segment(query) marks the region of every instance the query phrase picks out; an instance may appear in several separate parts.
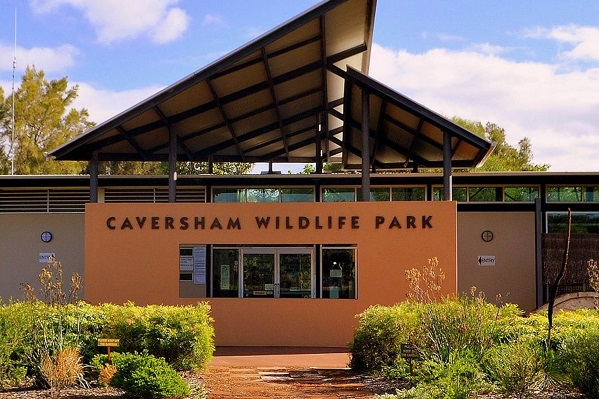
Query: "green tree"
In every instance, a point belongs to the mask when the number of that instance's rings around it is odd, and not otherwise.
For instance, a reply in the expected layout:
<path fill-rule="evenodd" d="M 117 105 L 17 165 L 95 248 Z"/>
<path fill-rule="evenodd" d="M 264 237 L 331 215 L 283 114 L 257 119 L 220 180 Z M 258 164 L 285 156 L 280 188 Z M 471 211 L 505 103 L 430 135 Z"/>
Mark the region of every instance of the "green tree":
<path fill-rule="evenodd" d="M 14 107 L 15 129 L 13 141 L 12 110 L 12 94 L 5 97 L 2 90 L 0 110 L 0 138 L 4 152 L 0 156 L 0 170 L 4 173 L 11 171 L 11 165 L 6 153 L 6 149 L 11 149 L 14 156 L 15 174 L 73 174 L 80 173 L 84 167 L 82 162 L 59 162 L 46 160 L 46 153 L 78 135 L 94 124 L 88 120 L 89 115 L 86 109 L 76 110 L 70 107 L 77 96 L 78 86 L 69 87 L 66 77 L 56 80 L 47 80 L 43 71 L 38 71 L 33 67 L 27 67 L 23 76 L 20 87 L 15 91 Z"/>
<path fill-rule="evenodd" d="M 532 163 L 533 157 L 531 141 L 526 137 L 520 140 L 517 147 L 510 145 L 506 140 L 505 130 L 494 123 L 488 122 L 484 125 L 479 121 L 469 120 L 457 117 L 452 117 L 454 122 L 476 134 L 489 140 L 497 144 L 494 151 L 482 167 L 478 168 L 477 171 L 546 171 L 551 166 L 547 164 L 536 164 Z"/>
<path fill-rule="evenodd" d="M 212 174 L 223 175 L 235 175 L 246 174 L 250 172 L 253 166 L 253 163 L 231 162 L 214 162 Z M 207 162 L 178 162 L 176 170 L 179 175 L 186 175 L 207 174 L 209 171 L 209 166 Z M 168 173 L 168 164 L 163 162 L 163 167 L 165 168 L 164 173 Z"/>

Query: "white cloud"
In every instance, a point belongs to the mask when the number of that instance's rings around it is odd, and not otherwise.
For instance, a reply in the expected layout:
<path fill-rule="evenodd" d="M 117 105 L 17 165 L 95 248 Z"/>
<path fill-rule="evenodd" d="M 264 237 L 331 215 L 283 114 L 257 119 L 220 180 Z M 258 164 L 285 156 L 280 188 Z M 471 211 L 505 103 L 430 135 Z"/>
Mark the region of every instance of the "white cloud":
<path fill-rule="evenodd" d="M 553 40 L 563 45 L 567 45 L 572 49 L 562 51 L 561 56 L 567 59 L 574 60 L 588 60 L 599 61 L 599 28 L 586 26 L 569 25 L 567 26 L 560 26 L 549 29 L 541 28 L 526 31 L 525 35 L 532 38 Z"/>
<path fill-rule="evenodd" d="M 154 42 L 161 44 L 171 42 L 177 40 L 186 30 L 189 24 L 189 17 L 181 8 L 174 8 L 169 10 L 168 14 L 162 22 L 150 31 L 150 35 Z"/>
<path fill-rule="evenodd" d="M 224 19 L 221 15 L 217 14 L 206 14 L 203 19 L 202 24 L 202 25 L 207 26 L 218 26 L 216 27 L 226 26 L 225 20 Z"/>
<path fill-rule="evenodd" d="M 418 54 L 388 49 L 375 45 L 373 49 L 370 73 L 373 77 L 405 95 L 447 117 L 458 116 L 469 119 L 494 122 L 505 128 L 508 142 L 514 145 L 525 136 L 531 139 L 536 163 L 549 163 L 555 171 L 598 170 L 597 165 L 593 164 L 599 142 L 599 68 L 563 73 L 557 65 L 527 62 L 518 62 L 474 50 L 464 51 L 453 51 L 437 49 Z"/>
<path fill-rule="evenodd" d="M 99 42 L 109 44 L 146 35 L 156 43 L 166 43 L 176 40 L 187 30 L 189 23 L 189 15 L 181 8 L 173 7 L 179 0 L 82 0 L 29 0 L 32 7 L 37 13 L 45 13 L 50 12 L 63 5 L 68 5 L 82 11 L 95 30 Z"/>
<path fill-rule="evenodd" d="M 23 72 L 26 67 L 35 65 L 38 70 L 43 70 L 47 73 L 52 73 L 56 72 L 63 73 L 67 69 L 75 64 L 75 59 L 79 52 L 77 48 L 71 45 L 63 45 L 55 48 L 45 47 L 35 47 L 27 49 L 22 47 L 17 47 L 16 56 L 16 66 L 18 71 Z M 10 54 L 10 57 L 3 57 L 0 63 L 0 71 L 11 71 L 13 67 L 14 51 L 14 46 L 8 46 L 0 43 L 0 54 Z"/>

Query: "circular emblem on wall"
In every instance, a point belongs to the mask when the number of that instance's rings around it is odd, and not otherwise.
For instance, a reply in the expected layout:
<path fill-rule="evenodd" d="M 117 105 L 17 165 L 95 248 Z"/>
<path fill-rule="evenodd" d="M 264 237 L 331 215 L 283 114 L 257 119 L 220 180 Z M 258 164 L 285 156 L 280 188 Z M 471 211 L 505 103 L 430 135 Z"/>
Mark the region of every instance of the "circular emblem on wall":
<path fill-rule="evenodd" d="M 488 242 L 492 241 L 494 237 L 493 232 L 489 230 L 486 230 L 482 232 L 481 237 L 484 242 Z"/>
<path fill-rule="evenodd" d="M 51 232 L 47 231 L 45 231 L 41 233 L 41 240 L 46 243 L 51 241 L 53 237 Z"/>

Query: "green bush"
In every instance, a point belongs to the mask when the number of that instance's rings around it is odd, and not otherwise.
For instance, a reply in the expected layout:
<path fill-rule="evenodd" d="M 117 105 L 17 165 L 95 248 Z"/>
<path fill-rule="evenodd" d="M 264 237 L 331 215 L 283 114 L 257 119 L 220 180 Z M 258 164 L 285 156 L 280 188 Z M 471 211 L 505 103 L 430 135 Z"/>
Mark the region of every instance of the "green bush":
<path fill-rule="evenodd" d="M 543 351 L 541 346 L 533 342 L 520 340 L 495 346 L 488 351 L 483 362 L 487 373 L 493 382 L 498 385 L 500 391 L 508 396 L 516 395 L 519 399 L 523 397 L 540 382 L 544 366 Z"/>
<path fill-rule="evenodd" d="M 115 353 L 112 359 L 117 370 L 112 379 L 111 385 L 122 389 L 130 393 L 144 397 L 151 398 L 161 397 L 166 398 L 181 398 L 189 395 L 190 391 L 188 385 L 176 371 L 162 358 L 158 358 L 145 352 L 141 354 L 135 353 Z"/>
<path fill-rule="evenodd" d="M 521 312 L 517 307 L 512 305 L 499 308 L 478 297 L 462 297 L 453 299 L 445 299 L 437 303 L 418 303 L 410 301 L 403 302 L 391 307 L 373 306 L 358 316 L 359 324 L 350 347 L 352 368 L 374 371 L 380 371 L 388 367 L 404 367 L 404 360 L 399 358 L 401 345 L 410 342 L 416 346 L 424 358 L 435 359 L 440 362 L 448 362 L 450 353 L 459 353 L 467 350 L 480 360 L 487 349 L 500 340 L 507 340 L 510 334 L 509 330 L 519 323 Z"/>
<path fill-rule="evenodd" d="M 26 375 L 32 378 L 39 386 L 47 386 L 39 368 L 41 360 L 48 357 L 54 358 L 57 353 L 68 347 L 74 347 L 78 349 L 84 364 L 88 364 L 95 355 L 106 350 L 97 346 L 97 339 L 102 337 L 119 338 L 121 343 L 120 351 L 141 352 L 145 350 L 156 356 L 166 358 L 175 368 L 185 370 L 203 368 L 210 360 L 214 350 L 212 320 L 209 313 L 209 305 L 201 304 L 193 306 L 154 306 L 140 307 L 129 304 L 123 306 L 111 305 L 92 306 L 83 302 L 73 305 L 52 306 L 39 301 L 0 304 L 0 387 L 16 385 L 21 382 Z"/>
<path fill-rule="evenodd" d="M 418 325 L 417 316 L 418 314 L 412 303 L 404 303 L 392 307 L 372 306 L 359 315 L 359 325 L 355 332 L 353 341 L 350 345 L 351 359 L 351 368 L 359 370 L 379 371 L 388 366 L 395 366 L 403 361 L 400 357 L 401 344 L 407 343 Z"/>
<path fill-rule="evenodd" d="M 141 352 L 146 350 L 152 355 L 165 358 L 168 363 L 179 370 L 194 370 L 203 368 L 211 359 L 214 350 L 212 318 L 209 313 L 209 307 L 206 303 L 193 306 L 162 306 L 152 305 L 144 307 L 139 307 L 129 303 L 124 306 L 108 305 L 103 305 L 99 307 L 106 320 L 106 325 L 102 332 L 104 336 L 120 339 L 119 352 Z"/>
<path fill-rule="evenodd" d="M 590 397 L 595 398 L 599 397 L 599 324 L 588 328 L 576 331 L 572 331 L 563 341 L 563 357 L 567 371 L 574 385 L 582 392 Z"/>
<path fill-rule="evenodd" d="M 26 332 L 29 326 L 25 317 L 25 313 L 19 309 L 23 306 L 19 304 L 4 305 L 0 300 L 0 388 L 3 388 L 14 385 L 18 385 L 25 377 L 27 370 L 24 364 L 22 353 L 24 349 L 24 341 Z"/>

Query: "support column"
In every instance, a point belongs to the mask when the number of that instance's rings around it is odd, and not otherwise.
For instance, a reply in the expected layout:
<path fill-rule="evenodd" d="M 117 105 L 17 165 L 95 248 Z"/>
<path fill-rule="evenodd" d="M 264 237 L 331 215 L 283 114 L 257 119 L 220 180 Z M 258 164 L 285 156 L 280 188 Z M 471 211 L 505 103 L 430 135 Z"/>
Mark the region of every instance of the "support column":
<path fill-rule="evenodd" d="M 543 221 L 542 200 L 538 197 L 535 201 L 535 260 L 536 266 L 535 270 L 536 286 L 536 307 L 538 308 L 544 304 L 543 265 L 542 245 L 543 225 Z M 545 198 L 544 196 L 540 198 Z"/>
<path fill-rule="evenodd" d="M 98 203 L 98 198 L 99 175 L 98 168 L 99 160 L 98 151 L 93 151 L 89 166 L 90 172 L 90 203 Z"/>
<path fill-rule="evenodd" d="M 370 107 L 369 94 L 366 88 L 362 88 L 362 201 L 370 201 L 370 153 L 369 142 L 370 128 L 369 124 L 370 116 Z"/>
<path fill-rule="evenodd" d="M 444 200 L 448 201 L 452 201 L 452 173 L 451 162 L 452 154 L 451 141 L 451 137 L 448 132 L 443 132 L 443 176 L 444 196 Z"/>
<path fill-rule="evenodd" d="M 316 127 L 317 135 L 315 145 L 315 160 L 316 158 L 315 167 L 315 174 L 322 174 L 323 170 L 322 153 L 322 141 L 323 121 L 322 123 L 323 118 L 322 113 L 319 113 L 317 120 L 317 129 Z"/>
<path fill-rule="evenodd" d="M 173 203 L 176 202 L 176 184 L 177 176 L 176 172 L 177 150 L 177 136 L 175 130 L 172 126 L 169 126 L 169 151 L 168 156 L 169 168 L 168 184 L 169 192 L 169 203 Z"/>

